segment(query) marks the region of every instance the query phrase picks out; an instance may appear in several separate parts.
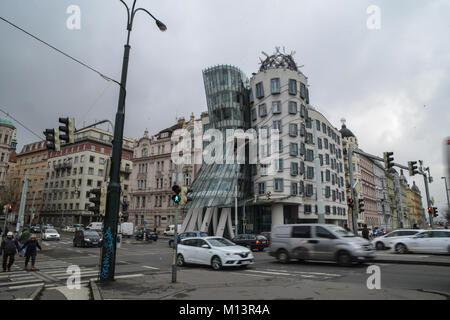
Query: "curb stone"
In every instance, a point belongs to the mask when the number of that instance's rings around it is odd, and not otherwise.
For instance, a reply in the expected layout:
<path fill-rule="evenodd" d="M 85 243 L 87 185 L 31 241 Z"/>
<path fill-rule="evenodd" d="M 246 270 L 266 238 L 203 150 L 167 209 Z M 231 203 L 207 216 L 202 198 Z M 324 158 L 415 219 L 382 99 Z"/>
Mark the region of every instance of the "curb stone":
<path fill-rule="evenodd" d="M 95 281 L 96 280 L 90 280 L 89 285 L 89 286 L 91 290 L 93 300 L 103 300 L 103 298 L 99 289 Z"/>
<path fill-rule="evenodd" d="M 30 297 L 29 299 L 32 300 L 37 300 L 37 297 L 41 294 L 45 287 L 45 284 L 43 284 L 39 286 L 33 293 Z"/>

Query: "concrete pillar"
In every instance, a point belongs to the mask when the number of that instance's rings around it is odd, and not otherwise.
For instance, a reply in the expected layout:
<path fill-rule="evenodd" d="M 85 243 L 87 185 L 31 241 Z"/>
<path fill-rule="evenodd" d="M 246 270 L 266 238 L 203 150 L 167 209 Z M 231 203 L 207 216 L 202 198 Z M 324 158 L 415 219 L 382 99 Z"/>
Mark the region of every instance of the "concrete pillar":
<path fill-rule="evenodd" d="M 277 225 L 280 225 L 284 223 L 283 206 L 283 204 L 274 204 L 271 209 L 272 217 L 272 228 Z"/>

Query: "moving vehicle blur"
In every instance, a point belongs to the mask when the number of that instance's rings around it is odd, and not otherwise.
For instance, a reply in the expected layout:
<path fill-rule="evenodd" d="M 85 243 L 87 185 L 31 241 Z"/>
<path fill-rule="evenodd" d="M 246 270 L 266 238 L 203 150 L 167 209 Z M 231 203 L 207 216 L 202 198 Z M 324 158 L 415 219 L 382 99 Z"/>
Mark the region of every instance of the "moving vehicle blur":
<path fill-rule="evenodd" d="M 385 235 L 374 238 L 371 242 L 377 250 L 383 250 L 391 248 L 391 243 L 396 240 L 399 239 L 413 236 L 420 232 L 425 230 L 415 229 L 398 229 L 400 230 L 395 230 Z"/>
<path fill-rule="evenodd" d="M 77 230 L 75 233 L 73 241 L 73 246 L 76 247 L 98 247 L 102 245 L 102 238 L 98 232 L 91 230 Z"/>
<path fill-rule="evenodd" d="M 269 246 L 267 239 L 267 238 L 262 235 L 246 234 L 240 234 L 242 235 L 238 235 L 232 239 L 232 242 L 237 243 L 235 244 L 250 248 L 251 250 L 255 250 L 262 251 L 267 247 Z"/>
<path fill-rule="evenodd" d="M 423 231 L 413 236 L 400 239 L 393 241 L 392 246 L 397 253 L 416 253 L 414 252 L 423 253 L 450 254 L 450 230 L 446 229 L 439 230 L 435 230 Z"/>
<path fill-rule="evenodd" d="M 208 235 L 207 233 L 199 231 L 187 231 L 189 232 L 184 232 L 178 235 L 177 239 L 177 243 L 180 243 L 181 240 L 185 238 L 200 237 L 207 237 Z M 173 248 L 174 246 L 174 237 L 173 237 L 169 239 L 169 247 Z"/>

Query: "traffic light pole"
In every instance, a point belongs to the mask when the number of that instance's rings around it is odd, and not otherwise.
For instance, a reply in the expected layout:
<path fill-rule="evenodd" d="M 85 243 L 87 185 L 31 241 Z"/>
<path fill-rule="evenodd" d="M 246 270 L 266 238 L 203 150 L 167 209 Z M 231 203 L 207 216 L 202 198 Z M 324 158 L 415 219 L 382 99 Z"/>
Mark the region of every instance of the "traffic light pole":
<path fill-rule="evenodd" d="M 426 173 L 422 172 L 420 173 L 423 175 L 424 179 L 425 188 L 427 200 L 427 209 L 432 206 L 429 193 L 428 182 Z M 429 212 L 429 217 L 430 227 L 433 228 L 433 212 Z"/>
<path fill-rule="evenodd" d="M 355 199 L 355 194 L 353 184 L 354 186 L 353 167 L 353 159 L 352 159 L 354 151 L 353 148 L 349 148 L 348 151 L 349 172 L 350 184 L 350 193 L 351 199 Z M 358 211 L 353 201 L 352 212 L 352 224 L 353 232 L 356 236 L 357 234 L 358 228 L 357 221 Z"/>
<path fill-rule="evenodd" d="M 178 234 L 178 221 L 179 205 L 177 202 L 175 205 L 175 219 L 174 238 L 174 242 L 172 265 L 172 283 L 175 283 L 177 280 L 177 268 L 176 264 L 177 254 Z M 175 179 L 175 185 L 178 185 L 178 164 L 175 164 L 176 168 Z"/>

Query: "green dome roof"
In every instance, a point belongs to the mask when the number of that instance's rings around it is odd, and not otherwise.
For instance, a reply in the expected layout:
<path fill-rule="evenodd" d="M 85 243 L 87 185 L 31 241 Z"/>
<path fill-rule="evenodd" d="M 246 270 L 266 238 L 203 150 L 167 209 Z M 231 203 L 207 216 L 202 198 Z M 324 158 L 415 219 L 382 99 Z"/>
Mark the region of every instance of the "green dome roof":
<path fill-rule="evenodd" d="M 8 114 L 7 116 L 1 119 L 0 120 L 0 125 L 7 125 L 12 127 L 15 128 L 15 127 L 12 121 L 9 117 Z"/>

